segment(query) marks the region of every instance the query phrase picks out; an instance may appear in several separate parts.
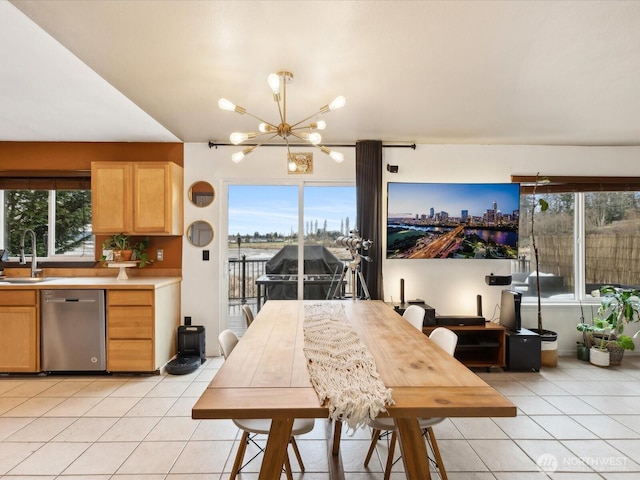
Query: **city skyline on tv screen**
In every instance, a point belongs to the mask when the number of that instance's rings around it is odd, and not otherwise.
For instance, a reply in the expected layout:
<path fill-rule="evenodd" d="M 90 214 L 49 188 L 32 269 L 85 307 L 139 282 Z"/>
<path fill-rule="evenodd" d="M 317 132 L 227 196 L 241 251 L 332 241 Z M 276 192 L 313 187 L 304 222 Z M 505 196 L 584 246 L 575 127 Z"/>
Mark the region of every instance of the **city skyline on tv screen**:
<path fill-rule="evenodd" d="M 473 184 L 469 183 L 403 183 L 389 182 L 387 186 L 387 258 L 412 258 L 416 259 L 439 258 L 482 259 L 516 259 L 518 247 L 519 208 L 520 186 L 514 183 Z"/>

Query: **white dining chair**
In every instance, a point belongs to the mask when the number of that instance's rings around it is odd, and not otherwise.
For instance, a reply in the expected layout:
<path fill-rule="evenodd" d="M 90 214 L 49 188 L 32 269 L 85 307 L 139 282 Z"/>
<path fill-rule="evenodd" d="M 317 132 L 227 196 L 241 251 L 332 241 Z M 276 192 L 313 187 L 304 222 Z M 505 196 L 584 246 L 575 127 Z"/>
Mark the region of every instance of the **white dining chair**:
<path fill-rule="evenodd" d="M 253 312 L 249 306 L 245 304 L 245 305 L 241 306 L 245 317 L 247 329 L 250 326 L 254 319 Z"/>
<path fill-rule="evenodd" d="M 374 451 L 377 443 L 381 436 L 381 432 L 391 432 L 391 437 L 389 441 L 389 449 L 385 469 L 384 480 L 389 480 L 394 460 L 395 445 L 397 440 L 397 430 L 393 419 L 388 417 L 381 417 L 373 420 L 369 424 L 372 429 L 372 438 L 370 446 L 365 459 L 364 466 L 367 466 Z M 432 418 L 419 418 L 418 422 L 433 451 L 435 462 L 442 480 L 447 480 L 447 475 L 435 436 L 432 427 L 445 419 L 438 417 Z M 438 327 L 430 333 L 429 338 L 447 353 L 453 355 L 457 346 L 458 336 L 451 330 L 444 327 Z"/>
<path fill-rule="evenodd" d="M 271 419 L 232 419 L 232 422 L 243 432 L 231 472 L 230 476 L 230 480 L 234 480 L 239 472 L 250 462 L 263 452 L 263 448 L 255 442 L 254 437 L 258 434 L 268 435 L 271 427 Z M 293 423 L 292 434 L 290 438 L 290 442 L 299 465 L 301 472 L 306 471 L 297 445 L 294 436 L 304 434 L 313 430 L 315 419 L 295 419 Z M 239 340 L 236 334 L 231 329 L 226 329 L 219 334 L 218 339 L 223 357 L 227 359 L 237 344 Z M 246 448 L 249 443 L 253 443 L 260 451 L 244 464 L 243 464 Z M 285 457 L 284 468 L 288 480 L 293 480 L 288 452 Z"/>
<path fill-rule="evenodd" d="M 424 308 L 417 305 L 410 305 L 404 312 L 402 316 L 406 320 L 412 325 L 419 330 L 422 331 L 425 312 Z"/>

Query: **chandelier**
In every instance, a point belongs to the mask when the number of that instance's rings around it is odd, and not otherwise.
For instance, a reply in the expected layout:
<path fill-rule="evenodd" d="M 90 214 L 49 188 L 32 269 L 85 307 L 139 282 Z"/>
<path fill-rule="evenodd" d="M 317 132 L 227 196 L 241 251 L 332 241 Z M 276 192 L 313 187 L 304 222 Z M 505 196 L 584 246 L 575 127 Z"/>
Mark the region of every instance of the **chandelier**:
<path fill-rule="evenodd" d="M 324 121 L 311 121 L 314 117 L 338 109 L 345 105 L 346 101 L 343 96 L 338 96 L 330 103 L 321 107 L 317 112 L 295 123 L 288 123 L 287 114 L 287 105 L 286 86 L 293 81 L 293 73 L 283 71 L 270 74 L 267 79 L 269 86 L 273 93 L 273 99 L 277 103 L 279 114 L 279 123 L 275 124 L 264 120 L 254 115 L 243 108 L 222 97 L 217 104 L 222 109 L 248 115 L 259 121 L 258 132 L 233 132 L 230 136 L 230 142 L 237 146 L 247 140 L 260 137 L 260 143 L 250 146 L 232 155 L 232 161 L 237 164 L 247 155 L 260 146 L 276 137 L 281 137 L 284 141 L 287 148 L 289 171 L 296 171 L 296 164 L 290 150 L 290 137 L 294 137 L 318 148 L 338 163 L 344 160 L 343 154 L 320 145 L 322 138 L 318 130 L 323 130 L 327 127 Z"/>

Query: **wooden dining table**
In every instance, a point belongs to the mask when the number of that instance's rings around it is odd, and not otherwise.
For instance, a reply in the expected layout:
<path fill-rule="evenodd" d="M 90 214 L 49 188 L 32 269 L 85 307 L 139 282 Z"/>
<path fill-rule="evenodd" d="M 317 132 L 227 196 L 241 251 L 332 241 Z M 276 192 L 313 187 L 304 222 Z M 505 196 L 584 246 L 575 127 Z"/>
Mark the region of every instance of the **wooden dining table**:
<path fill-rule="evenodd" d="M 192 419 L 244 419 L 271 418 L 272 422 L 258 480 L 279 479 L 294 418 L 329 418 L 329 409 L 318 397 L 310 381 L 305 354 L 303 325 L 305 316 L 305 304 L 342 303 L 349 323 L 374 359 L 377 370 L 385 386 L 392 389 L 394 404 L 381 415 L 393 417 L 397 427 L 406 476 L 409 480 L 424 480 L 430 478 L 426 444 L 416 419 L 426 417 L 507 417 L 516 415 L 515 405 L 411 325 L 383 301 L 371 300 L 268 300 L 192 409 Z M 328 453 L 330 478 L 336 480 L 344 479 L 339 447 L 341 423 L 329 420 L 327 424 Z"/>

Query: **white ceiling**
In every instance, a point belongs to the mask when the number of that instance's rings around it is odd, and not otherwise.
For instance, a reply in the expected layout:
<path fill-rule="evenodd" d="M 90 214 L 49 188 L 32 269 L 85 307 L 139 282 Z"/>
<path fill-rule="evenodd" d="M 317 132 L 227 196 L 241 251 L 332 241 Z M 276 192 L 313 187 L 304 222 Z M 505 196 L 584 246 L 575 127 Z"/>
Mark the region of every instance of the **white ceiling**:
<path fill-rule="evenodd" d="M 0 141 L 141 141 L 226 142 L 232 130 L 255 130 L 255 120 L 217 109 L 217 99 L 227 97 L 262 118 L 277 123 L 278 113 L 265 79 L 269 73 L 289 69 L 296 77 L 288 87 L 288 120 L 301 120 L 341 93 L 348 98 L 346 108 L 325 115 L 324 143 L 348 143 L 371 137 L 388 142 L 495 144 L 606 145 L 640 145 L 640 1 L 170 1 L 0 0 Z"/>

